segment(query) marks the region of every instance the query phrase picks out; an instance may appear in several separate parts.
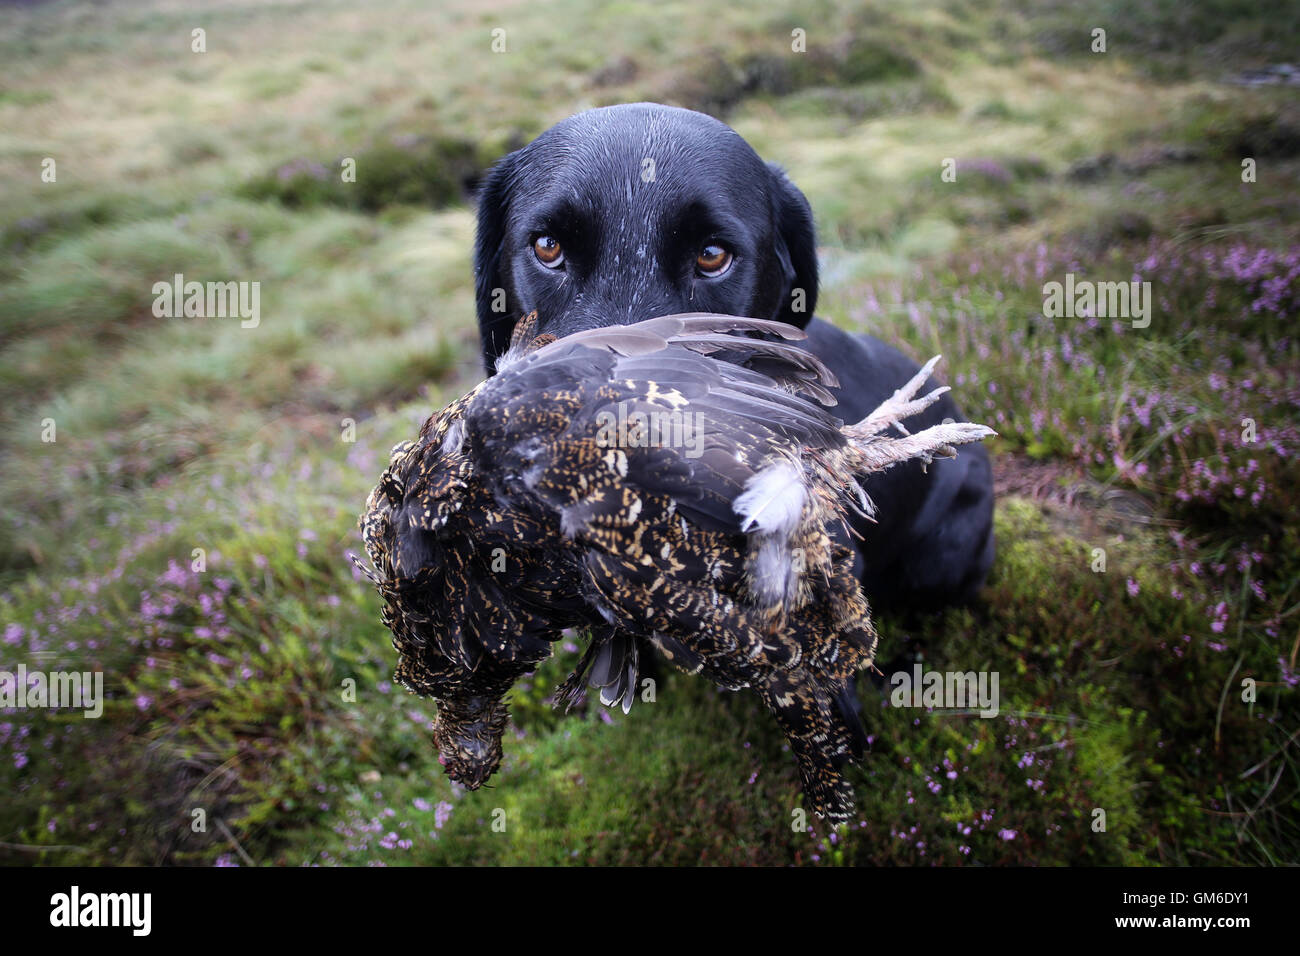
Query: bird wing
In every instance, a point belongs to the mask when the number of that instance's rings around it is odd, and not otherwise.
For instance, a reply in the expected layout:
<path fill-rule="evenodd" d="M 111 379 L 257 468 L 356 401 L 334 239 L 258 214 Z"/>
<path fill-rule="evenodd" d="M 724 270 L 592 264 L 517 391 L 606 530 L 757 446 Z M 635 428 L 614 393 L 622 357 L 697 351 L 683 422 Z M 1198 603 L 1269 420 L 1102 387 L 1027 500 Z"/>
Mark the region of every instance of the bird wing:
<path fill-rule="evenodd" d="M 777 498 L 796 493 L 795 519 L 805 494 L 797 481 L 755 489 L 755 478 L 777 463 L 797 462 L 801 449 L 835 449 L 845 445 L 840 420 L 793 390 L 812 394 L 833 386 L 834 379 L 814 357 L 785 343 L 803 334 L 779 323 L 708 315 L 668 316 L 633 326 L 586 330 L 516 357 L 480 388 L 465 417 L 465 449 L 501 507 L 522 507 L 553 521 L 581 559 L 584 596 L 614 626 L 662 638 L 661 649 L 689 668 L 698 663 L 725 686 L 746 687 L 773 669 L 792 666 L 804 652 L 798 640 L 783 634 L 756 605 L 749 578 L 750 541 L 737 501 L 762 492 L 764 516 L 789 512 Z M 729 332 L 776 334 L 784 341 L 743 338 Z M 603 678 L 620 671 L 611 657 Z M 669 423 L 667 430 L 648 427 L 652 422 Z"/>
<path fill-rule="evenodd" d="M 710 530 L 736 531 L 739 527 L 732 505 L 757 470 L 777 456 L 789 456 L 796 447 L 837 448 L 844 444 L 840 420 L 789 389 L 824 394 L 835 378 L 813 355 L 783 343 L 724 334 L 743 331 L 801 338 L 801 331 L 769 320 L 687 313 L 635 324 L 586 330 L 552 342 L 513 362 L 483 386 L 466 419 L 485 472 L 495 469 L 500 475 L 499 491 L 506 497 L 523 482 L 550 508 L 570 509 L 570 521 L 595 517 L 612 503 L 582 484 L 607 456 L 622 486 L 673 497 L 684 516 Z M 623 433 L 601 439 L 601 425 L 641 421 L 667 423 L 673 434 L 638 443 Z M 740 364 L 762 360 L 767 372 Z M 724 355 L 736 361 L 716 361 L 703 357 Z"/>

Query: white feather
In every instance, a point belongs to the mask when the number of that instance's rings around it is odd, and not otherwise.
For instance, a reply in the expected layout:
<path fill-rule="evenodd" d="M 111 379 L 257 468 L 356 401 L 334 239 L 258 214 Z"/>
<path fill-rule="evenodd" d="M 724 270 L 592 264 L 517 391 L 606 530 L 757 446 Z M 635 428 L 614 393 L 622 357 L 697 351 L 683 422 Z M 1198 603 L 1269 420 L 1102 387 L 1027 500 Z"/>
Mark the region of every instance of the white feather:
<path fill-rule="evenodd" d="M 792 533 L 798 524 L 807 495 L 802 470 L 793 463 L 782 460 L 754 474 L 746 483 L 744 492 L 735 499 L 732 510 L 741 517 L 741 531 L 785 537 Z"/>
<path fill-rule="evenodd" d="M 448 429 L 440 449 L 440 454 L 444 456 L 453 455 L 459 453 L 463 445 L 464 435 L 464 420 L 456 420 Z"/>
<path fill-rule="evenodd" d="M 793 602 L 797 594 L 799 578 L 794 557 L 787 542 L 779 537 L 763 536 L 752 543 L 749 559 L 749 568 L 754 592 L 764 606 L 771 606 L 785 602 Z"/>

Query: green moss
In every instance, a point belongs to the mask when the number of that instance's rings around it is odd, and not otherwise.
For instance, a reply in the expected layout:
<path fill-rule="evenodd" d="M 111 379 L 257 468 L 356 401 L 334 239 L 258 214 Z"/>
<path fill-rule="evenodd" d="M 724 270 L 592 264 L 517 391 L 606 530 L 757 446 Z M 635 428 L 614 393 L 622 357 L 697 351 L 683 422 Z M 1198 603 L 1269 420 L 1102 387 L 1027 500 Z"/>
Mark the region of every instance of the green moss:
<path fill-rule="evenodd" d="M 293 160 L 281 164 L 270 172 L 245 182 L 239 193 L 251 199 L 274 200 L 294 209 L 328 205 L 373 212 L 399 203 L 438 209 L 462 198 L 468 184 L 481 168 L 477 145 L 468 141 L 448 138 L 420 139 L 406 137 L 377 143 L 337 161 Z"/>

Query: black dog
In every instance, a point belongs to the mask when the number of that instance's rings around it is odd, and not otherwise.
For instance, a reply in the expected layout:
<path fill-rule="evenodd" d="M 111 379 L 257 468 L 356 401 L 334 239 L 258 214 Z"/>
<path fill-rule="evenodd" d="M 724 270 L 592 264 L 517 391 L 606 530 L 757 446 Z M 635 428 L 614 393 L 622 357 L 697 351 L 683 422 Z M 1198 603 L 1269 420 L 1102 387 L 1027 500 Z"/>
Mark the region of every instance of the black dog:
<path fill-rule="evenodd" d="M 708 115 L 645 103 L 594 109 L 561 122 L 493 167 L 480 188 L 475 263 L 477 306 L 484 359 L 490 374 L 520 315 L 537 308 L 542 332 L 562 336 L 588 327 L 632 323 L 666 313 L 706 311 L 782 320 L 807 329 L 806 343 L 839 377 L 837 415 L 851 422 L 867 414 L 914 374 L 919 366 L 896 349 L 870 336 L 852 335 L 813 317 L 818 283 L 813 218 L 806 199 L 777 166 L 765 164 L 737 133 Z M 921 605 L 969 600 L 982 585 L 993 558 L 991 469 L 984 448 L 973 445 L 923 471 L 914 462 L 873 477 L 865 486 L 879 510 L 878 523 L 860 523 L 861 580 L 872 602 Z M 913 430 L 963 415 L 947 396 L 906 425 Z"/>

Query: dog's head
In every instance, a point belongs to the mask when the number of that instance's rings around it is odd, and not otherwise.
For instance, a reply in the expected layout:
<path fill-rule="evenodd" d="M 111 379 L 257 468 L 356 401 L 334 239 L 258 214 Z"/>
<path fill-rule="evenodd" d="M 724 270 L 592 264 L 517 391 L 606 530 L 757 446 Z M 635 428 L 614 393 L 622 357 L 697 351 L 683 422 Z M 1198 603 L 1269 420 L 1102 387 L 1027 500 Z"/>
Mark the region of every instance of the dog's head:
<path fill-rule="evenodd" d="M 817 275 L 813 219 L 806 199 L 777 166 L 766 164 L 737 133 L 711 117 L 687 110 L 645 103 L 589 110 L 559 123 L 525 147 L 504 157 L 485 178 L 479 193 L 475 265 L 477 310 L 487 371 L 508 345 L 515 320 L 528 311 L 539 310 L 539 333 L 561 336 L 586 328 L 632 323 L 667 313 L 704 311 L 777 319 L 802 327 L 810 320 L 816 303 Z"/>

